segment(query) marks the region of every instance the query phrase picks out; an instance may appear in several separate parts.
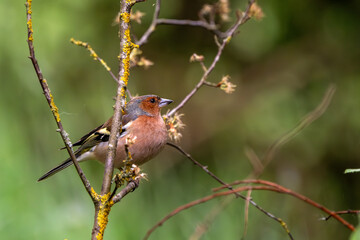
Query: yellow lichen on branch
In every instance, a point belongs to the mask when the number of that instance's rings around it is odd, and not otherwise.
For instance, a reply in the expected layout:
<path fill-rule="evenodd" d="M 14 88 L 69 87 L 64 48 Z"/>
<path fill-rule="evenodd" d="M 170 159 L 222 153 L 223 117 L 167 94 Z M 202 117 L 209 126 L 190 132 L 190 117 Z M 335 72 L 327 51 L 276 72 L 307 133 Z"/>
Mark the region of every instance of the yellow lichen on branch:
<path fill-rule="evenodd" d="M 110 200 L 109 202 L 110 193 L 109 191 L 109 193 L 102 196 L 99 196 L 99 200 L 100 204 L 99 209 L 97 216 L 97 218 L 99 229 L 96 239 L 101 240 L 103 239 L 104 232 L 108 222 L 108 218 L 111 208 L 112 207 L 114 203 Z"/>
<path fill-rule="evenodd" d="M 126 56 L 122 61 L 124 68 L 124 72 L 122 76 L 120 77 L 120 81 L 122 81 L 126 87 L 128 82 L 128 81 L 130 73 L 129 74 L 130 64 L 130 55 L 133 48 L 138 48 L 138 45 L 135 44 L 131 42 L 130 31 L 131 30 L 127 29 L 124 31 L 124 35 L 123 37 L 126 41 L 126 43 L 122 49 L 123 54 Z M 124 22 L 129 21 L 130 21 L 130 15 L 128 14 L 123 13 L 121 16 Z M 121 95 L 125 94 L 125 90 L 123 88 L 121 91 Z"/>
<path fill-rule="evenodd" d="M 96 201 L 100 201 L 100 195 L 97 193 L 96 192 L 91 186 L 91 194 L 92 198 L 96 200 Z"/>
<path fill-rule="evenodd" d="M 31 8 L 32 0 L 27 0 L 26 4 L 27 10 L 28 19 L 27 23 L 28 33 L 28 39 L 29 41 L 33 41 L 33 35 L 32 20 L 31 16 L 32 12 Z"/>
<path fill-rule="evenodd" d="M 47 83 L 46 79 L 42 79 L 42 84 L 43 84 L 47 87 L 44 89 L 49 89 L 48 92 L 48 94 L 50 98 L 50 103 L 49 103 L 51 111 L 52 111 L 53 115 L 58 123 L 59 121 L 60 123 L 60 115 L 59 115 L 57 106 L 55 105 L 53 97 Z"/>
<path fill-rule="evenodd" d="M 104 60 L 100 58 L 90 45 L 88 43 L 78 40 L 74 40 L 76 39 L 72 38 L 71 37 L 70 42 L 78 46 L 84 47 L 85 48 L 90 52 L 90 56 L 93 57 L 94 60 L 98 60 L 104 67 L 107 71 L 108 71 L 112 70 L 110 68 Z"/>
<path fill-rule="evenodd" d="M 124 72 L 120 80 L 126 85 L 127 85 L 129 77 L 130 60 L 131 46 L 130 31 L 128 28 L 124 33 L 124 38 L 126 39 L 126 43 L 123 48 L 122 51 L 125 55 L 126 57 L 122 60 L 124 68 Z"/>
<path fill-rule="evenodd" d="M 121 12 L 120 16 L 124 23 L 129 23 L 130 21 L 130 14 L 126 12 L 122 13 Z"/>

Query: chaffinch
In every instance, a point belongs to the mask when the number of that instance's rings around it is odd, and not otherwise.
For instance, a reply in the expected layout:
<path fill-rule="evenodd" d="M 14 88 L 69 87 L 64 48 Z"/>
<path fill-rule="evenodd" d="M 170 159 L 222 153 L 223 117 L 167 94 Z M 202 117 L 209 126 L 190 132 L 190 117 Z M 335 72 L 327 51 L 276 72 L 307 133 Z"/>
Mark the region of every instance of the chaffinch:
<path fill-rule="evenodd" d="M 132 144 L 128 148 L 131 154 L 132 158 L 134 164 L 139 165 L 143 164 L 157 155 L 164 147 L 167 141 L 167 131 L 165 123 L 160 112 L 161 108 L 173 102 L 172 100 L 161 98 L 155 95 L 144 95 L 132 99 L 127 103 L 125 111 L 122 117 L 122 127 L 120 131 L 120 135 L 117 146 L 116 155 L 114 163 L 114 167 L 119 169 L 124 165 L 124 161 L 127 157 L 125 150 L 125 144 L 128 138 L 134 140 Z M 92 159 L 96 159 L 105 164 L 108 148 L 108 142 L 110 134 L 112 122 L 112 116 L 108 121 L 101 125 L 82 137 L 80 140 L 72 145 L 80 147 L 74 152 L 78 162 Z M 53 169 L 52 169 L 39 178 L 38 181 L 43 180 L 64 169 L 73 164 L 72 160 L 69 158 Z"/>

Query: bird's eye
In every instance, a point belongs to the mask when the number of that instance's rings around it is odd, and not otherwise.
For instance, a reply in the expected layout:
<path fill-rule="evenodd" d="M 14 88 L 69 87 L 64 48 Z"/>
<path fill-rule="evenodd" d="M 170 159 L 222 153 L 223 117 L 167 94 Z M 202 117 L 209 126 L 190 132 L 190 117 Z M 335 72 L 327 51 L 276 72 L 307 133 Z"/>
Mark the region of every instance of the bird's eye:
<path fill-rule="evenodd" d="M 155 98 L 151 98 L 150 101 L 151 103 L 155 103 Z"/>

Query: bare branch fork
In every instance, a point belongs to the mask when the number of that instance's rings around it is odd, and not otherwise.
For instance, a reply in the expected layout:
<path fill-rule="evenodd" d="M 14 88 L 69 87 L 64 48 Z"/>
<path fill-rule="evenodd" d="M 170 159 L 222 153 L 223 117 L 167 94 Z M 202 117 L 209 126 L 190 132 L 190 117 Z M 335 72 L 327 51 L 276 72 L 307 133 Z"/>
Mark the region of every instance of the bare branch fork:
<path fill-rule="evenodd" d="M 185 97 L 177 106 L 167 113 L 167 118 L 173 115 L 183 107 L 202 86 L 220 87 L 220 85 L 207 82 L 206 80 L 215 67 L 217 63 L 220 59 L 222 53 L 225 47 L 229 42 L 236 32 L 239 27 L 250 19 L 250 10 L 255 1 L 256 0 L 250 0 L 246 9 L 242 14 L 237 11 L 237 20 L 226 32 L 221 32 L 217 30 L 217 26 L 213 23 L 209 23 L 204 20 L 195 21 L 187 20 L 161 19 L 159 19 L 161 0 L 156 0 L 155 10 L 152 22 L 147 30 L 143 35 L 136 43 L 136 44 L 140 46 L 146 43 L 151 34 L 155 31 L 157 25 L 162 24 L 180 25 L 193 26 L 198 26 L 203 27 L 210 31 L 214 32 L 216 37 L 220 38 L 223 41 L 220 43 L 217 42 L 218 46 L 218 50 L 216 55 L 213 60 L 209 68 L 206 68 L 202 61 L 200 61 L 202 67 L 204 71 L 203 75 L 192 91 L 187 95 Z"/>

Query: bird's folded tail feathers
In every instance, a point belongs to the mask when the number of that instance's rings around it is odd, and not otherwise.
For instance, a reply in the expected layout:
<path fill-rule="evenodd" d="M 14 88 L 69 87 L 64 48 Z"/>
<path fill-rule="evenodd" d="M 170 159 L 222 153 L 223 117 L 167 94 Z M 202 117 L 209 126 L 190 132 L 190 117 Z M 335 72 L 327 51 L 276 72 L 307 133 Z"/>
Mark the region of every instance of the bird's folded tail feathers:
<path fill-rule="evenodd" d="M 73 164 L 72 160 L 69 158 L 63 162 L 56 167 L 52 169 L 39 178 L 38 181 L 39 182 L 49 177 L 66 168 Z"/>

